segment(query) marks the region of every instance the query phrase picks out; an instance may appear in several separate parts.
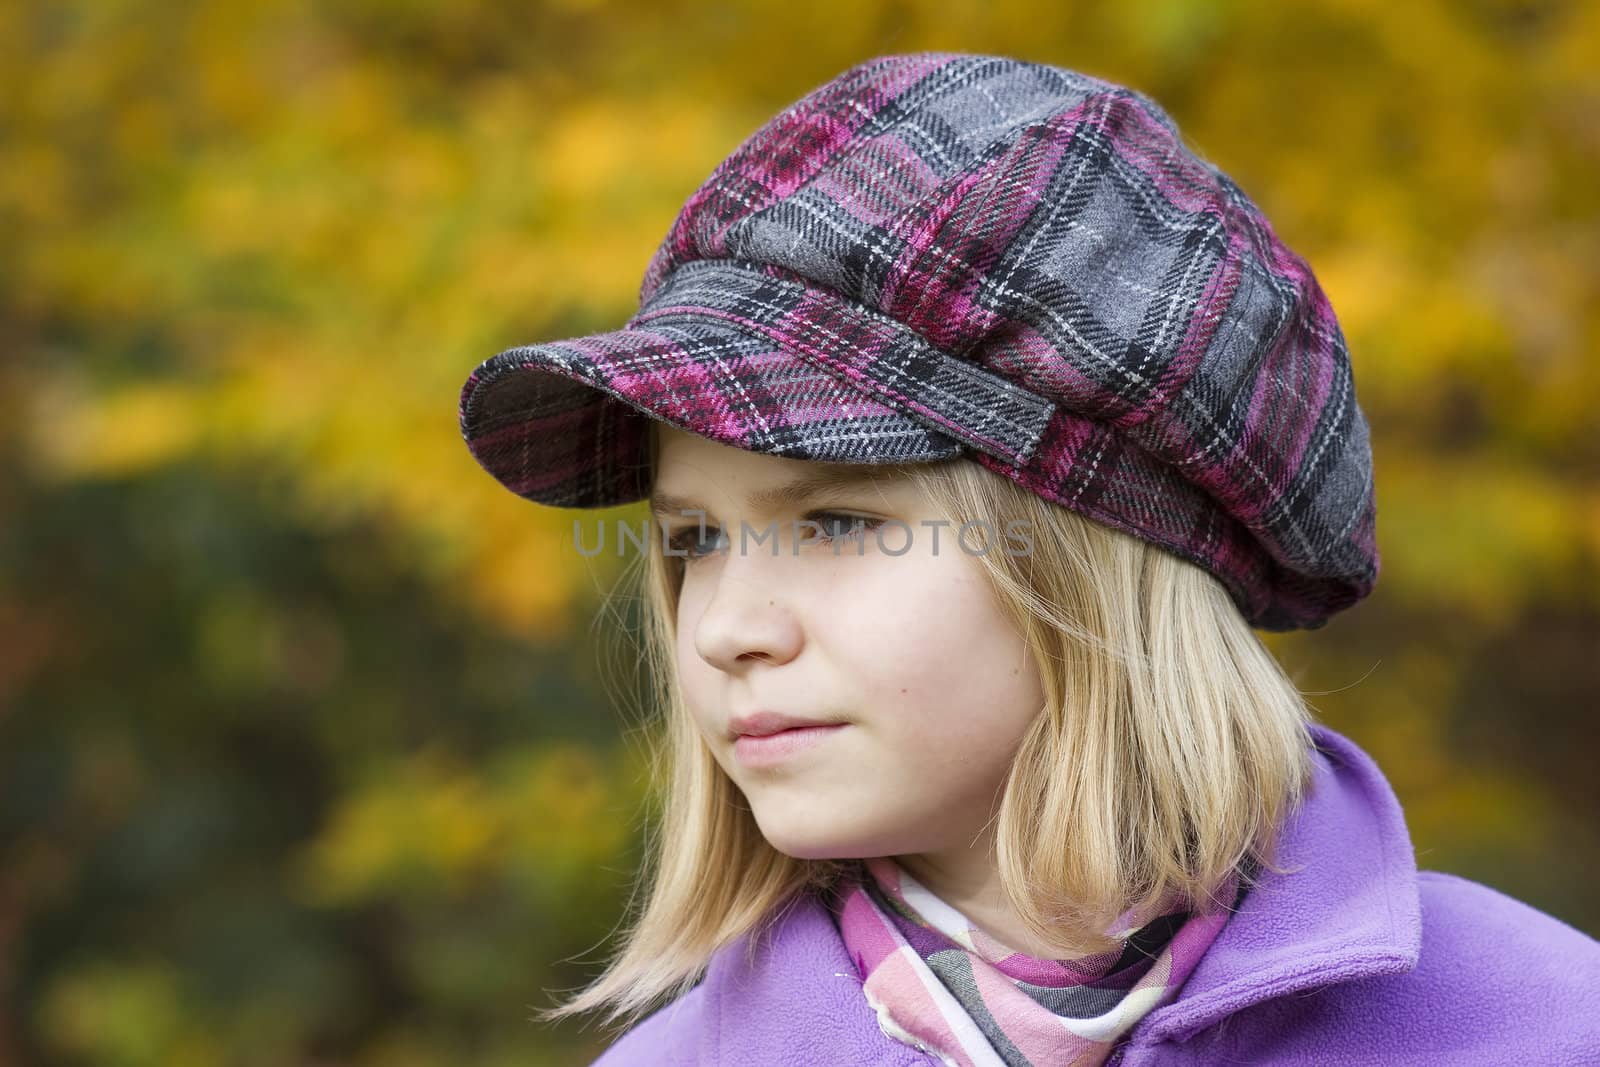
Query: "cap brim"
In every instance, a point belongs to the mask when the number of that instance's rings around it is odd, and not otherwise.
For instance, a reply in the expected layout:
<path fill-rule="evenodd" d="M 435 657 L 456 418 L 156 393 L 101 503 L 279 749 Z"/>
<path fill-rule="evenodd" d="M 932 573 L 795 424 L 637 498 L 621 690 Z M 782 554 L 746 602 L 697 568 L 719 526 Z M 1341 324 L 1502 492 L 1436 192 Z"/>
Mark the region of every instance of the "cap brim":
<path fill-rule="evenodd" d="M 727 445 L 774 456 L 833 463 L 875 464 L 934 462 L 963 454 L 964 444 L 912 418 L 803 357 L 717 318 L 674 316 L 675 321 L 511 349 L 485 360 L 469 377 L 459 397 L 460 433 L 484 470 L 517 495 L 545 505 L 586 508 L 621 505 L 642 499 L 650 490 L 648 431 L 652 419 Z"/>

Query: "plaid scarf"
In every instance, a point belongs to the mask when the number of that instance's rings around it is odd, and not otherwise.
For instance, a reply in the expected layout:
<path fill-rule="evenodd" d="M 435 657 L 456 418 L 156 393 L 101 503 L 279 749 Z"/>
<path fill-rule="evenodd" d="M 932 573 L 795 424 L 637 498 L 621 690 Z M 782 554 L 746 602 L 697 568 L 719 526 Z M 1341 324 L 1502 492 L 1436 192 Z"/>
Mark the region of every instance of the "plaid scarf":
<path fill-rule="evenodd" d="M 1071 959 L 1037 959 L 1017 952 L 995 940 L 917 882 L 890 857 L 866 859 L 829 897 L 832 912 L 883 1030 L 889 1036 L 961 1067 L 1004 1064 L 1008 1067 L 1093 1067 L 1104 1062 L 1119 1038 L 1149 1011 L 1170 1001 L 1231 914 L 1202 917 L 1175 909 L 1136 929 L 1122 927 L 1132 915 L 1126 912 L 1113 927 L 1122 949 Z M 1243 892 L 1237 871 L 1223 891 L 1235 908 Z"/>

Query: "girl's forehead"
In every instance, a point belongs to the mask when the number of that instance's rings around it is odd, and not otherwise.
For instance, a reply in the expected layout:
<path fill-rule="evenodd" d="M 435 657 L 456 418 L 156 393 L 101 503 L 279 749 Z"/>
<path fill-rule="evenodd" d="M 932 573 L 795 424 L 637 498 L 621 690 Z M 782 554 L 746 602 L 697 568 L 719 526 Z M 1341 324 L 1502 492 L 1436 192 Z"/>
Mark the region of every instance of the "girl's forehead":
<path fill-rule="evenodd" d="M 725 477 L 717 471 L 704 468 L 695 469 L 688 464 L 658 471 L 649 496 L 657 511 L 731 501 L 750 510 L 780 510 L 787 506 L 798 506 L 814 499 L 848 496 L 852 499 L 903 501 L 918 495 L 912 482 L 904 476 L 883 472 L 867 466 L 838 469 L 811 464 L 798 464 L 795 468 L 757 473 L 747 471 Z"/>
<path fill-rule="evenodd" d="M 882 498 L 903 502 L 920 495 L 910 477 L 902 469 L 870 464 L 846 464 L 779 457 L 745 450 L 669 428 L 665 429 L 652 478 L 651 500 L 654 510 L 682 510 L 685 505 L 699 506 L 712 503 L 711 497 L 736 502 L 752 510 L 777 510 L 818 497 L 847 494 L 869 500 Z"/>

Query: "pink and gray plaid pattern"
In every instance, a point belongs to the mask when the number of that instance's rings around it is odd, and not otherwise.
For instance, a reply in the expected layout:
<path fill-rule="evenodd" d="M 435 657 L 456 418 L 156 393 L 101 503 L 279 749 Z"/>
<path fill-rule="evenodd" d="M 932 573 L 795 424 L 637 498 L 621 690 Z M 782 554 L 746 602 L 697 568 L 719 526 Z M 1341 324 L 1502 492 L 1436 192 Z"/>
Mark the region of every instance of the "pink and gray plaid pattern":
<path fill-rule="evenodd" d="M 924 462 L 964 454 L 1049 500 L 1156 544 L 1221 578 L 1249 622 L 1263 630 L 1313 629 L 1371 592 L 1379 569 L 1369 428 L 1357 404 L 1345 340 L 1317 279 L 1231 179 L 1187 148 L 1167 113 L 1140 93 L 1058 67 L 1000 57 L 923 52 L 876 58 L 852 68 L 785 109 L 738 147 L 688 200 L 646 270 L 637 314 L 618 331 L 509 349 L 481 363 L 460 392 L 460 431 L 478 462 L 511 491 L 542 504 L 593 509 L 640 500 L 650 488 L 645 432 L 652 418 L 739 448 L 793 458 L 857 464 Z"/>

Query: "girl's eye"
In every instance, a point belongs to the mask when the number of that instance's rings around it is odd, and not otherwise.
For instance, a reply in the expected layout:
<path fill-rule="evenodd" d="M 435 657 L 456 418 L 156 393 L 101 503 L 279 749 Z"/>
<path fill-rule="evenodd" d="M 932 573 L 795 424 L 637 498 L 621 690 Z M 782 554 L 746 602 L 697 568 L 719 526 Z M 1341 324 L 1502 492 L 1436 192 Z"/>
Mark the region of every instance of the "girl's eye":
<path fill-rule="evenodd" d="M 833 512 L 815 512 L 806 516 L 807 519 L 818 523 L 824 531 L 820 536 L 809 530 L 812 535 L 808 543 L 828 543 L 836 539 L 866 532 L 880 526 L 882 521 L 863 517 Z M 834 520 L 838 520 L 841 527 L 836 533 L 832 532 Z"/>
<path fill-rule="evenodd" d="M 802 543 L 807 545 L 828 544 L 838 539 L 874 529 L 881 525 L 883 520 L 875 519 L 835 512 L 819 511 L 804 515 L 805 519 L 816 523 L 823 531 L 819 534 L 810 527 L 797 528 L 804 539 Z M 705 538 L 701 538 L 702 528 L 697 525 L 684 528 L 668 540 L 669 547 L 687 563 L 730 548 L 728 541 L 717 527 L 703 527 Z M 761 545 L 770 545 L 771 541 L 763 541 Z"/>
<path fill-rule="evenodd" d="M 701 527 L 697 525 L 685 528 L 670 538 L 668 544 L 671 549 L 687 562 L 692 562 L 719 550 L 722 546 L 723 540 L 718 529 L 714 527 Z M 700 535 L 703 529 L 706 535 L 706 541 L 702 542 Z M 708 543 L 710 548 L 702 548 Z"/>

